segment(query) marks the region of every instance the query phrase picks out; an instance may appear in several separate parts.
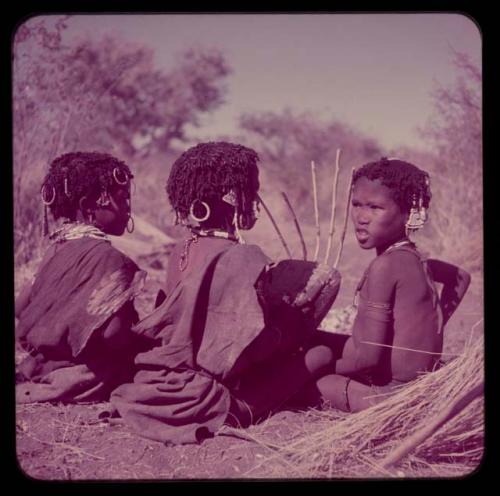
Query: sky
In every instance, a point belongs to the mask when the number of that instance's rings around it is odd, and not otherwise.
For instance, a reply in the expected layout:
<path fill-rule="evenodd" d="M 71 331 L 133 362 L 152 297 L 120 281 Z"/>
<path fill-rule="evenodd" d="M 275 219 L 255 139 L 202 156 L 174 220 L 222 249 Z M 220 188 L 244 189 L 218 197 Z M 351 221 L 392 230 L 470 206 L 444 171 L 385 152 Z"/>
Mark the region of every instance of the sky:
<path fill-rule="evenodd" d="M 147 45 L 155 50 L 155 58 L 158 68 L 171 69 L 175 55 L 194 45 L 221 49 L 233 71 L 228 80 L 226 103 L 219 109 L 202 119 L 203 127 L 198 131 L 206 140 L 221 134 L 237 134 L 238 115 L 245 112 L 281 111 L 288 107 L 295 113 L 310 112 L 324 120 L 339 120 L 378 140 L 388 150 L 400 146 L 425 146 L 416 130 L 430 119 L 433 111 L 431 92 L 436 83 L 449 84 L 455 80 L 456 72 L 452 62 L 453 50 L 467 53 L 476 64 L 481 65 L 481 34 L 473 20 L 463 15 L 454 13 L 425 13 L 319 14 L 172 14 L 77 15 L 68 20 L 68 35 L 78 37 L 112 35 Z"/>

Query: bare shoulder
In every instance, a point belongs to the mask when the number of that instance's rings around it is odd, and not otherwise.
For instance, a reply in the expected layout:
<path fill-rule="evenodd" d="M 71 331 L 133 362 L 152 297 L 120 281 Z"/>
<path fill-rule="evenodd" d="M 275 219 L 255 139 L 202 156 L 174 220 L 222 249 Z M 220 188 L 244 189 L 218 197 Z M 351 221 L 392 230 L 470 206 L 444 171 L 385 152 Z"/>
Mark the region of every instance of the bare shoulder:
<path fill-rule="evenodd" d="M 385 255 L 380 255 L 371 262 L 367 273 L 366 296 L 370 301 L 377 302 L 388 302 L 391 300 L 393 292 L 398 280 L 397 264 L 395 264 L 393 258 Z"/>
<path fill-rule="evenodd" d="M 422 271 L 421 263 L 417 254 L 406 250 L 396 250 L 389 253 L 385 253 L 377 257 L 372 263 L 369 270 L 370 279 L 385 280 L 389 283 L 395 282 L 406 274 Z"/>
<path fill-rule="evenodd" d="M 402 266 L 420 266 L 420 261 L 417 254 L 406 250 L 395 250 L 388 253 L 384 253 L 376 257 L 373 261 L 370 267 L 370 273 L 385 273 L 387 274 L 391 272 L 400 270 Z"/>

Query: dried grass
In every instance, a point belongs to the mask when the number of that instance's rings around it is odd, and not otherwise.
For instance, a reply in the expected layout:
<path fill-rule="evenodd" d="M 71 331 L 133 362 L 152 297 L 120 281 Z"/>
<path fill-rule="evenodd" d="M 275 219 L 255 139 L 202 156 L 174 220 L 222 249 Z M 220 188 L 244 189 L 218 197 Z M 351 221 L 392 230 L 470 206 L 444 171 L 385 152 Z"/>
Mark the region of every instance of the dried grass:
<path fill-rule="evenodd" d="M 310 410 L 304 417 L 302 425 L 298 425 L 292 438 L 278 445 L 273 436 L 274 426 L 272 417 L 262 424 L 249 428 L 245 434 L 255 442 L 269 448 L 270 454 L 248 472 L 247 476 L 265 471 L 266 477 L 337 478 L 420 477 L 424 476 L 437 477 L 463 476 L 473 471 L 480 463 L 483 452 L 484 436 L 483 413 L 484 403 L 482 394 L 403 458 L 391 470 L 381 467 L 386 456 L 448 408 L 464 393 L 473 389 L 483 381 L 483 338 L 478 336 L 473 343 L 469 341 L 463 353 L 438 370 L 424 374 L 412 382 L 400 388 L 375 406 L 355 414 L 345 414 L 332 409 Z"/>

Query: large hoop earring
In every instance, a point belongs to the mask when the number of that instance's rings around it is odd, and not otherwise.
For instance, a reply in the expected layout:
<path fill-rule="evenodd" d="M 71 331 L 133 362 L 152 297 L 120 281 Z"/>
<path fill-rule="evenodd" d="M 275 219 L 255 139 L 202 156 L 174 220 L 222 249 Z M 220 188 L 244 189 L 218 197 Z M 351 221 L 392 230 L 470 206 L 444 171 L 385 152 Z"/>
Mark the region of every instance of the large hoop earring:
<path fill-rule="evenodd" d="M 43 185 L 41 191 L 41 198 L 44 205 L 49 206 L 55 201 L 56 194 L 55 189 L 53 186 L 51 186 L 52 190 L 52 196 L 50 200 L 47 200 L 46 197 L 45 191 L 46 185 Z"/>
<path fill-rule="evenodd" d="M 113 170 L 113 176 L 117 184 L 122 185 L 122 186 L 128 184 L 129 180 L 128 176 L 125 172 L 121 171 L 118 167 L 115 167 Z M 119 173 L 123 174 L 125 178 L 124 180 L 122 179 L 120 180 L 117 175 Z"/>
<path fill-rule="evenodd" d="M 193 201 L 190 207 L 189 213 L 192 219 L 199 223 L 207 220 L 210 216 L 211 212 L 210 208 L 208 204 L 198 199 Z M 206 210 L 206 214 L 202 217 L 196 217 L 195 213 L 194 215 L 194 210 L 195 202 L 198 202 L 202 204 Z"/>
<path fill-rule="evenodd" d="M 132 233 L 133 232 L 135 228 L 135 224 L 132 216 L 129 216 L 129 218 L 127 222 L 126 229 L 128 233 Z M 132 222 L 132 225 L 129 229 L 129 225 L 130 221 Z"/>

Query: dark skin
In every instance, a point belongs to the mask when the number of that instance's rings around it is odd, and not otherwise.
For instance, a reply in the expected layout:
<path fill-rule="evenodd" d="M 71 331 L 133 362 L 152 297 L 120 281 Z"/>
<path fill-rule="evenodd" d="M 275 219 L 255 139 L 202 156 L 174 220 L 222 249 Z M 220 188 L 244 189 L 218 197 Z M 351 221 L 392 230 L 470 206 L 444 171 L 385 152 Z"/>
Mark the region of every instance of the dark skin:
<path fill-rule="evenodd" d="M 98 205 L 99 194 L 91 193 L 81 198 L 75 220 L 98 227 L 105 233 L 119 236 L 124 233 L 130 213 L 130 190 L 128 186 L 114 185 L 104 199 L 110 202 L 106 205 Z M 135 339 L 134 335 L 130 332 L 130 328 L 136 319 L 136 315 L 132 305 L 126 304 L 104 324 L 98 333 L 102 339 L 101 343 L 112 351 L 122 351 L 130 347 L 131 341 Z M 21 291 L 15 301 L 15 317 L 19 317 L 30 301 L 32 283 L 28 283 Z M 51 245 L 45 254 L 38 270 L 57 252 L 57 245 Z"/>
<path fill-rule="evenodd" d="M 432 370 L 442 351 L 443 336 L 438 314 L 433 306 L 432 293 L 420 260 L 414 254 L 400 250 L 385 254 L 388 247 L 395 243 L 406 239 L 405 228 L 408 213 L 402 211 L 392 197 L 391 191 L 377 180 L 372 181 L 362 176 L 355 184 L 352 199 L 352 218 L 359 244 L 364 249 L 376 248 L 377 257 L 372 263 L 366 280 L 360 292 L 360 305 L 351 336 L 345 338 L 331 337 L 323 333 L 316 335 L 315 342 L 336 346 L 340 356 L 335 365 L 335 374 L 326 375 L 317 382 L 316 386 L 323 399 L 340 409 L 346 409 L 346 377 L 361 380 L 348 382 L 350 411 L 356 411 L 370 406 L 375 399 L 367 399 L 374 392 L 365 383 L 383 385 L 395 381 L 405 382 L 414 379 L 418 372 Z M 428 260 L 428 266 L 434 281 L 443 285 L 439 304 L 443 314 L 442 323 L 446 323 L 464 296 L 470 281 L 469 273 L 450 264 L 436 260 Z M 373 302 L 393 308 L 392 320 L 379 311 L 371 309 L 361 302 Z"/>

